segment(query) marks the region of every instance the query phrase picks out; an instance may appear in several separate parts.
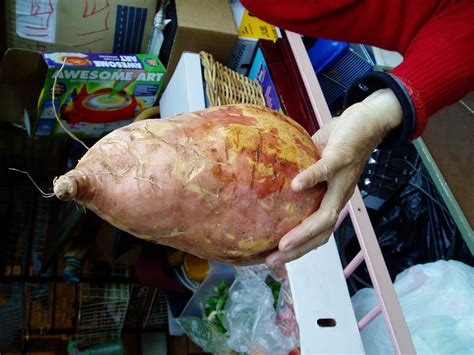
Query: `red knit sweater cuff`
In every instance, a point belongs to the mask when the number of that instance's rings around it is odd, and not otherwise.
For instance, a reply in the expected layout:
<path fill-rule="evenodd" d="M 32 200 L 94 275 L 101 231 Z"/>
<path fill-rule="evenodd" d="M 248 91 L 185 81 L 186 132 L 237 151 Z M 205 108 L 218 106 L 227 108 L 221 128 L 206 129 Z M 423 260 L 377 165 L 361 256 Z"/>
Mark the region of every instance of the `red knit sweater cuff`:
<path fill-rule="evenodd" d="M 397 74 L 396 69 L 390 72 L 392 75 L 396 76 L 399 81 L 403 84 L 412 101 L 415 112 L 415 129 L 411 138 L 412 139 L 418 138 L 423 132 L 426 126 L 428 117 L 425 100 L 423 98 L 419 90 L 416 89 L 416 87 L 411 80 L 401 76 Z"/>

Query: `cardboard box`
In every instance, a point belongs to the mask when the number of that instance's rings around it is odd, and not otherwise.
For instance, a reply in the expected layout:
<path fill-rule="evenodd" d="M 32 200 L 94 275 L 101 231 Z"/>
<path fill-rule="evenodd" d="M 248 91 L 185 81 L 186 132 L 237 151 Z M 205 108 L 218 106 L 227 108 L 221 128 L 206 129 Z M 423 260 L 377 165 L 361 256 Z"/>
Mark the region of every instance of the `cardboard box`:
<path fill-rule="evenodd" d="M 22 122 L 32 136 L 65 136 L 65 133 L 57 121 L 55 115 L 55 110 L 64 126 L 79 137 L 99 137 L 119 127 L 130 123 L 137 114 L 144 109 L 153 106 L 161 89 L 165 70 L 156 56 L 143 54 L 135 55 L 68 53 L 63 52 L 41 53 L 26 50 L 15 49 L 6 51 L 0 73 L 0 105 L 7 108 L 7 114 L 10 121 Z M 54 91 L 54 103 L 53 98 L 54 79 L 57 74 L 57 81 Z"/>
<path fill-rule="evenodd" d="M 239 0 L 230 0 L 230 4 L 235 23 L 239 31 L 239 35 L 234 47 L 230 58 L 227 63 L 228 67 L 244 75 L 247 75 L 258 44 L 258 40 L 262 39 L 275 41 L 282 36 L 279 28 L 265 22 L 250 14 L 243 6 Z"/>
<path fill-rule="evenodd" d="M 9 48 L 22 48 L 43 51 L 59 51 L 113 53 L 145 53 L 157 6 L 157 0 L 83 0 L 79 1 L 63 0 L 6 0 L 7 44 Z"/>
<path fill-rule="evenodd" d="M 205 51 L 213 55 L 216 60 L 222 63 L 226 63 L 230 56 L 238 35 L 236 26 L 235 25 L 229 3 L 222 0 L 177 0 L 171 2 L 167 10 L 167 18 L 171 18 L 172 22 L 167 25 L 164 35 L 165 36 L 162 48 L 160 54 L 160 59 L 167 69 L 167 73 L 165 81 L 165 87 L 173 74 L 182 53 L 186 51 L 198 53 L 201 51 Z"/>
<path fill-rule="evenodd" d="M 250 80 L 257 80 L 261 86 L 264 93 L 266 105 L 267 107 L 277 111 L 284 112 L 280 98 L 277 89 L 271 76 L 270 71 L 262 51 L 259 47 L 258 47 L 254 58 L 251 64 L 248 76 Z"/>

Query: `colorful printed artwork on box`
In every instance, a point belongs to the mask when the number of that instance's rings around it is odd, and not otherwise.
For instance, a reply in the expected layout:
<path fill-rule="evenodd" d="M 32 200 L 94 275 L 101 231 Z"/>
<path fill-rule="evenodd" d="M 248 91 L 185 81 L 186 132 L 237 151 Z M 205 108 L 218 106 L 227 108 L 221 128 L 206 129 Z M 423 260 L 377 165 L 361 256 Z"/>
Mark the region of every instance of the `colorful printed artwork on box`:
<path fill-rule="evenodd" d="M 55 118 L 55 108 L 59 117 L 67 129 L 79 136 L 88 137 L 99 137 L 117 128 L 132 122 L 134 117 L 144 109 L 154 105 L 162 87 L 165 69 L 156 56 L 143 54 L 131 55 L 82 53 L 44 53 L 43 57 L 48 69 L 44 87 L 38 103 L 38 116 L 34 132 L 36 136 L 58 136 L 66 134 Z M 54 80 L 57 75 L 56 86 Z"/>
<path fill-rule="evenodd" d="M 253 80 L 257 80 L 261 86 L 263 91 L 266 103 L 266 106 L 277 111 L 283 112 L 281 102 L 277 91 L 270 74 L 269 69 L 261 49 L 258 47 L 249 71 L 248 77 Z"/>

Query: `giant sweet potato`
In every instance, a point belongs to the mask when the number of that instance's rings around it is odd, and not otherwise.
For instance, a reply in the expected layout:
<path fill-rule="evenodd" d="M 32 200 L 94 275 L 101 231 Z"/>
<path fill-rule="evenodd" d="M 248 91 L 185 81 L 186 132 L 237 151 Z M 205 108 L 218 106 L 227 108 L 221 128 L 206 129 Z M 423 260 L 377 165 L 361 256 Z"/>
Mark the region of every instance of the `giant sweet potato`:
<path fill-rule="evenodd" d="M 97 142 L 80 161 L 75 169 L 57 179 L 54 186 L 56 196 L 63 200 L 75 200 L 115 226 L 143 239 L 177 248 L 201 257 L 236 264 L 260 263 L 272 249 L 276 248 L 281 237 L 318 208 L 324 192 L 324 185 L 296 193 L 290 188 L 291 180 L 296 174 L 317 161 L 318 155 L 310 137 L 303 128 L 285 115 L 263 107 L 242 104 L 217 107 L 165 119 L 152 119 L 140 121 L 114 131 Z"/>

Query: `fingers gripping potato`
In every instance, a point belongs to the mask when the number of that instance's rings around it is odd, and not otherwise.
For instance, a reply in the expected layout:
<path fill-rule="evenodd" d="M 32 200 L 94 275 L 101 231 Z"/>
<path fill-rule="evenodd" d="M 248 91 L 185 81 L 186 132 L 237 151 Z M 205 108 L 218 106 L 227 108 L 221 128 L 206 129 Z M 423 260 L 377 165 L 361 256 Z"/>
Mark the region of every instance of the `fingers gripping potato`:
<path fill-rule="evenodd" d="M 55 183 L 55 195 L 62 200 L 75 200 L 115 226 L 143 239 L 177 248 L 201 257 L 236 264 L 260 263 L 270 251 L 276 248 L 281 237 L 315 211 L 319 207 L 325 187 L 321 184 L 300 193 L 291 190 L 291 181 L 296 175 L 316 162 L 319 157 L 310 136 L 294 121 L 280 113 L 258 106 L 242 104 L 216 107 L 197 112 L 160 120 L 144 120 L 116 130 L 97 142 L 80 161 L 75 169 L 57 179 Z"/>

